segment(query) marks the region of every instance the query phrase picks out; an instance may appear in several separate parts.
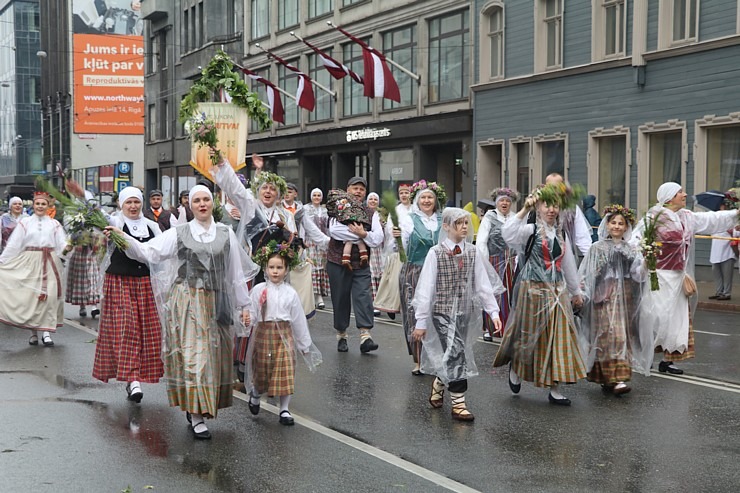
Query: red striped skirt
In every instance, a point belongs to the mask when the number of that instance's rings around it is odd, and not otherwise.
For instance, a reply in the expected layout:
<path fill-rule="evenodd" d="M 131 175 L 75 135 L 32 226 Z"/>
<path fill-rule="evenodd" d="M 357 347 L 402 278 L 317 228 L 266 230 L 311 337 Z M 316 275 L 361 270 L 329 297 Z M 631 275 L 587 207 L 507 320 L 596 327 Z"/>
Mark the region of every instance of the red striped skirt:
<path fill-rule="evenodd" d="M 67 267 L 67 279 L 66 302 L 75 305 L 93 305 L 99 303 L 100 299 L 100 287 L 101 275 L 100 266 L 96 254 L 91 246 L 86 246 L 78 245 L 74 249 Z"/>
<path fill-rule="evenodd" d="M 105 274 L 103 288 L 103 302 L 92 376 L 104 382 L 113 379 L 129 382 L 135 380 L 148 383 L 156 383 L 163 375 L 164 369 L 161 357 L 162 343 L 161 326 L 156 307 L 149 277 L 137 277 Z"/>

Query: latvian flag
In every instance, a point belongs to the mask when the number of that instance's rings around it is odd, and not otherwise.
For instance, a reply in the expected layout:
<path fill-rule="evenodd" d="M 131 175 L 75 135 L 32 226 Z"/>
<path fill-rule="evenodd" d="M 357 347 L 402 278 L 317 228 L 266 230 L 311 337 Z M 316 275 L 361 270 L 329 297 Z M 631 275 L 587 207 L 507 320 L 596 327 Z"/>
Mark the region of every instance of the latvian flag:
<path fill-rule="evenodd" d="M 279 63 L 297 74 L 299 78 L 296 96 L 297 105 L 309 111 L 313 111 L 315 107 L 315 98 L 311 84 L 311 79 L 297 68 L 289 64 L 284 60 L 278 56 L 270 52 L 269 55 Z"/>
<path fill-rule="evenodd" d="M 386 59 L 383 54 L 372 48 L 362 41 L 341 28 L 337 27 L 339 31 L 362 47 L 363 51 L 364 73 L 364 96 L 372 98 L 378 97 L 389 99 L 398 102 L 401 100 L 399 88 L 386 62 Z"/>
<path fill-rule="evenodd" d="M 324 66 L 333 77 L 338 80 L 343 78 L 348 75 L 354 80 L 360 84 L 364 84 L 362 77 L 347 67 L 305 40 L 301 40 L 319 56 Z"/>
<path fill-rule="evenodd" d="M 258 82 L 263 83 L 266 87 L 266 92 L 268 100 L 267 104 L 271 111 L 271 117 L 273 121 L 285 124 L 285 114 L 281 99 L 277 92 L 277 88 L 268 80 L 260 76 L 256 73 L 246 68 L 241 70 L 252 79 Z"/>

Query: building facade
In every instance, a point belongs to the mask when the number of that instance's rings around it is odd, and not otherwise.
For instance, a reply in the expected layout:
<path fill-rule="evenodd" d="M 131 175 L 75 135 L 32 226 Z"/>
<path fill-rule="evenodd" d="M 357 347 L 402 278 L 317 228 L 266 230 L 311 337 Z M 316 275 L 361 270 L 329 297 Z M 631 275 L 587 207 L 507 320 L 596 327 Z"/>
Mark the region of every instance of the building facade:
<path fill-rule="evenodd" d="M 365 175 L 372 190 L 382 190 L 398 182 L 425 179 L 441 181 L 457 204 L 472 199 L 472 113 L 469 92 L 472 57 L 471 2 L 450 0 L 362 0 L 260 0 L 205 2 L 196 0 L 150 1 L 142 2 L 143 15 L 147 20 L 147 53 L 157 54 L 147 64 L 146 89 L 147 111 L 147 168 L 151 178 L 168 190 L 171 197 L 196 180 L 187 166 L 191 148 L 181 125 L 175 122 L 180 100 L 217 48 L 223 47 L 237 63 L 263 76 L 291 95 L 297 91 L 297 78 L 261 51 L 264 47 L 300 69 L 327 90 L 313 86 L 317 107 L 311 112 L 297 107 L 293 98 L 282 96 L 286 117 L 286 124 L 275 124 L 266 132 L 253 127 L 247 143 L 247 156 L 256 153 L 265 157 L 269 167 L 296 183 L 304 200 L 312 188 L 344 187 L 349 176 Z M 390 66 L 401 93 L 401 102 L 364 98 L 362 86 L 348 77 L 337 81 L 323 68 L 319 56 L 290 33 L 300 36 L 362 76 L 363 64 L 359 46 L 328 25 L 329 21 L 344 28 L 419 77 L 412 77 L 395 67 Z M 255 81 L 251 87 L 266 100 L 264 87 Z"/>
<path fill-rule="evenodd" d="M 655 200 L 656 188 L 666 180 L 681 183 L 690 195 L 710 189 L 727 190 L 740 176 L 740 4 L 734 0 L 699 1 L 677 0 L 537 0 L 530 2 L 477 0 L 475 6 L 478 43 L 474 92 L 474 137 L 478 196 L 502 183 L 525 193 L 555 170 L 595 195 L 600 208 L 610 203 L 623 203 L 643 213 Z M 699 242 L 698 259 L 705 263 L 708 241 Z"/>
<path fill-rule="evenodd" d="M 5 200 L 14 194 L 28 200 L 32 197 L 33 183 L 36 176 L 44 172 L 41 150 L 40 63 L 37 55 L 40 45 L 40 33 L 39 4 L 38 0 L 0 0 L 0 199 Z"/>

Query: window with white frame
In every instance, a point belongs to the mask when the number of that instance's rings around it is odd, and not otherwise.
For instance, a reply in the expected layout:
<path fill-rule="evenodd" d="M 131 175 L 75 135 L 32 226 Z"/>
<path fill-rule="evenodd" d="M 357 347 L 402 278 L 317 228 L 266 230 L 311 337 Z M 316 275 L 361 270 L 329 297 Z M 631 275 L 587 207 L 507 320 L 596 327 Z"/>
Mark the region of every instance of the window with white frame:
<path fill-rule="evenodd" d="M 524 139 L 521 138 L 509 141 L 509 186 L 516 189 L 522 197 L 526 197 L 531 190 L 530 156 L 531 154 L 531 142 L 529 138 Z"/>
<path fill-rule="evenodd" d="M 258 39 L 269 35 L 270 15 L 270 0 L 251 0 L 251 39 Z"/>
<path fill-rule="evenodd" d="M 660 0 L 659 7 L 659 48 L 669 48 L 673 46 L 685 44 L 697 41 L 698 37 L 699 0 Z"/>
<path fill-rule="evenodd" d="M 711 127 L 706 130 L 706 189 L 725 191 L 733 187 L 740 178 L 740 124 L 731 126 L 719 126 Z"/>
<path fill-rule="evenodd" d="M 593 0 L 592 7 L 592 41 L 592 60 L 597 61 L 626 55 L 626 32 L 627 4 L 626 0 Z"/>
<path fill-rule="evenodd" d="M 686 187 L 686 165 L 688 158 L 687 134 L 685 121 L 669 120 L 667 122 L 659 123 L 650 122 L 639 126 L 637 153 L 638 169 L 637 209 L 642 212 L 655 203 L 657 189 L 664 182 L 671 181 L 679 183 Z"/>
<path fill-rule="evenodd" d="M 535 59 L 536 69 L 539 71 L 555 69 L 562 67 L 563 7 L 564 0 L 536 0 L 535 19 Z"/>
<path fill-rule="evenodd" d="M 539 155 L 539 159 L 537 163 L 541 171 L 543 178 L 553 173 L 557 173 L 565 177 L 565 140 L 553 140 L 551 141 L 537 142 L 537 148 Z"/>
<path fill-rule="evenodd" d="M 504 76 L 504 8 L 501 2 L 497 1 L 485 6 L 481 12 L 480 23 L 481 27 L 480 32 L 480 70 L 483 80 L 500 78 Z"/>
<path fill-rule="evenodd" d="M 620 127 L 606 130 L 601 129 L 589 132 L 588 173 L 588 192 L 595 195 L 597 200 L 597 209 L 601 210 L 609 204 L 615 204 L 629 205 L 629 167 L 631 161 L 629 128 Z"/>
<path fill-rule="evenodd" d="M 649 192 L 651 199 L 657 191 L 658 187 L 666 182 L 671 182 L 682 183 L 682 133 L 680 130 L 655 133 L 650 135 L 649 140 L 649 180 L 648 184 Z"/>

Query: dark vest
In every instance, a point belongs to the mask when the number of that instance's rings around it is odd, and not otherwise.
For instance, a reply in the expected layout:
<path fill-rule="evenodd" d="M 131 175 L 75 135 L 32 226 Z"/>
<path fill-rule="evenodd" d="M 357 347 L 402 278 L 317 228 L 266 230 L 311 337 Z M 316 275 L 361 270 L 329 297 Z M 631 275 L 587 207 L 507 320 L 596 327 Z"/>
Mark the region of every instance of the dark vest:
<path fill-rule="evenodd" d="M 144 216 L 149 219 L 155 222 L 159 225 L 161 231 L 163 232 L 171 228 L 171 219 L 172 213 L 162 207 L 158 220 L 154 215 L 151 207 L 147 207 L 144 212 Z"/>
<path fill-rule="evenodd" d="M 136 277 L 146 277 L 150 275 L 150 271 L 147 265 L 130 258 L 123 252 L 116 247 L 111 256 L 111 261 L 110 266 L 106 269 L 106 273 L 116 275 Z M 149 237 L 142 239 L 134 237 L 135 240 L 144 243 L 154 238 L 154 232 L 147 226 Z M 126 233 L 130 235 L 130 231 L 124 223 L 122 230 Z"/>

